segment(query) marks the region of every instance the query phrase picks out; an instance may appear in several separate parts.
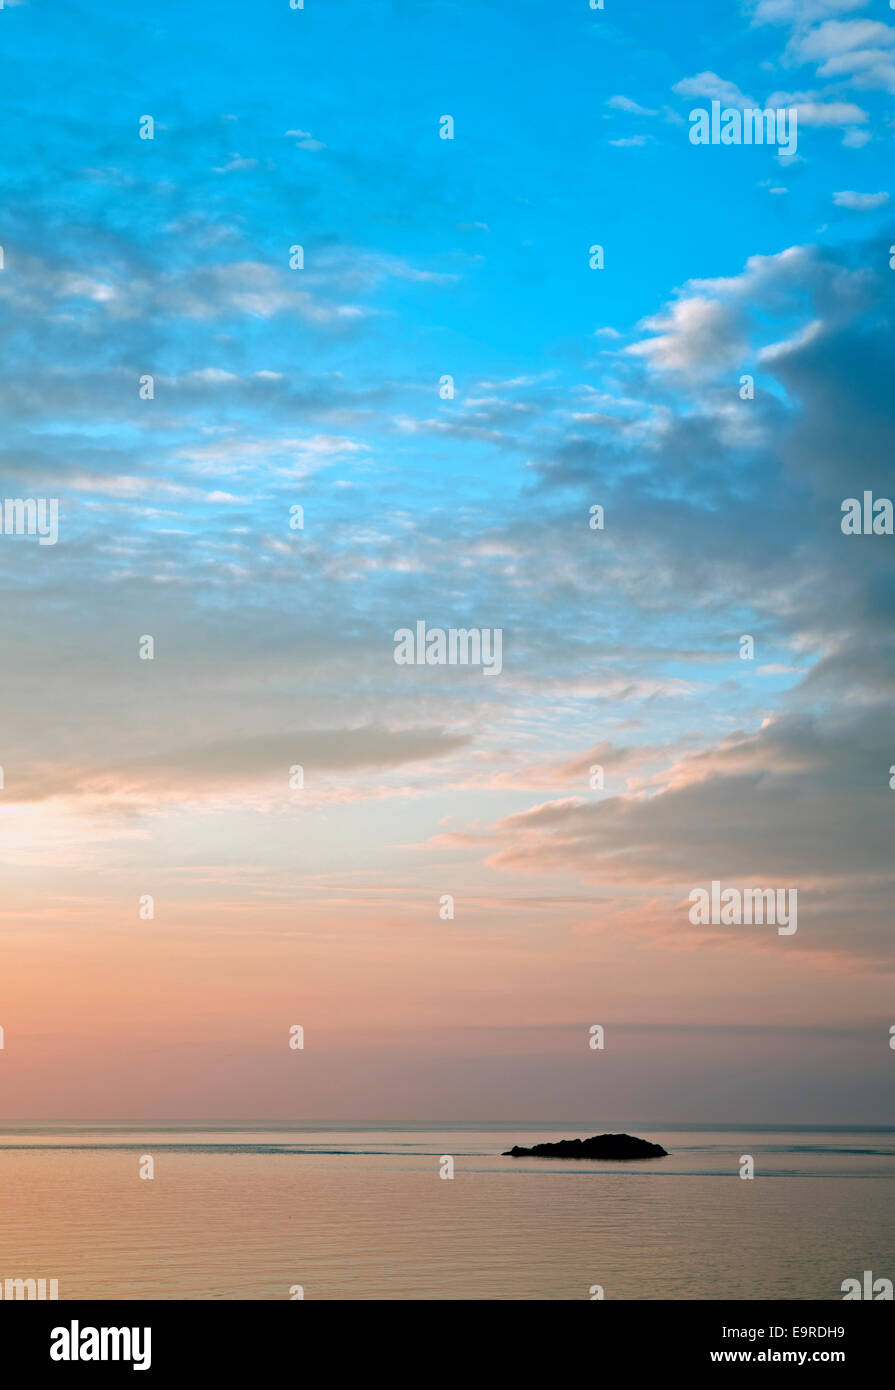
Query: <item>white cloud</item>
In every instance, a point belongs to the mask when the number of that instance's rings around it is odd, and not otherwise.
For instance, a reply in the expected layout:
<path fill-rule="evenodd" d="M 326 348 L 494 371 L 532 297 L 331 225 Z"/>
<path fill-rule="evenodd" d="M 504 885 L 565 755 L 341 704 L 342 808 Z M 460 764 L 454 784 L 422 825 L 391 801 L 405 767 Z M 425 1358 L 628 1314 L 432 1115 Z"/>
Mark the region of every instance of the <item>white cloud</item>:
<path fill-rule="evenodd" d="M 759 350 L 758 355 L 759 362 L 770 362 L 791 352 L 808 345 L 819 337 L 823 331 L 823 324 L 821 320 L 812 320 L 786 339 L 767 345 Z"/>
<path fill-rule="evenodd" d="M 823 312 L 795 332 L 809 333 L 812 338 L 833 323 L 848 320 L 863 301 L 867 281 L 863 272 L 844 272 L 838 267 L 833 278 L 830 266 L 810 247 L 794 246 L 774 255 L 749 257 L 743 271 L 736 276 L 689 280 L 659 314 L 642 320 L 639 326 L 654 335 L 623 348 L 623 354 L 645 360 L 656 370 L 678 373 L 694 382 L 713 378 L 741 362 L 746 351 L 783 351 L 792 346 L 796 338 L 761 349 L 752 340 L 765 330 L 756 306 L 773 304 L 778 313 L 796 314 L 803 319 L 806 291 Z"/>
<path fill-rule="evenodd" d="M 793 64 L 812 62 L 818 65 L 818 73 L 825 77 L 844 79 L 861 88 L 895 91 L 895 60 L 891 51 L 895 38 L 895 28 L 876 20 L 855 19 L 847 21 L 828 20 L 812 29 L 796 31 L 790 39 L 783 60 Z"/>
<path fill-rule="evenodd" d="M 895 30 L 877 20 L 856 19 L 847 21 L 829 20 L 816 27 L 791 39 L 787 51 L 802 61 L 822 61 L 840 54 L 892 43 L 895 38 Z"/>
<path fill-rule="evenodd" d="M 653 116 L 658 113 L 654 110 L 648 109 L 643 107 L 633 100 L 622 95 L 616 95 L 607 100 L 606 105 L 614 109 L 647 116 Z"/>
<path fill-rule="evenodd" d="M 841 13 L 845 13 L 864 8 L 869 0 L 759 0 L 753 12 L 753 24 L 808 24 Z"/>
<path fill-rule="evenodd" d="M 796 107 L 798 112 L 798 126 L 829 127 L 854 126 L 864 124 L 868 119 L 867 114 L 862 108 L 851 102 L 817 100 L 818 92 L 799 92 L 777 91 L 768 96 L 766 105 L 771 108 Z"/>
<path fill-rule="evenodd" d="M 797 104 L 799 124 L 806 126 L 816 126 L 820 127 L 831 126 L 854 125 L 862 123 L 867 120 L 867 113 L 852 103 L 837 102 L 825 103 L 806 102 Z"/>
<path fill-rule="evenodd" d="M 297 147 L 309 151 L 316 151 L 327 148 L 325 143 L 313 137 L 311 132 L 298 129 L 285 131 L 285 137 L 296 139 Z"/>
<path fill-rule="evenodd" d="M 851 191 L 834 192 L 833 199 L 836 206 L 859 211 L 873 210 L 887 204 L 890 197 L 889 192 L 881 192 L 868 194 Z"/>
<path fill-rule="evenodd" d="M 752 98 L 744 95 L 735 84 L 727 81 L 710 71 L 705 71 L 692 77 L 683 79 L 674 85 L 672 90 L 682 96 L 703 98 L 710 100 L 718 100 L 728 106 L 741 108 L 749 106 L 753 107 L 757 104 Z"/>
<path fill-rule="evenodd" d="M 197 382 L 201 384 L 218 384 L 231 383 L 240 379 L 236 374 L 223 369 L 212 367 L 196 369 L 185 374 L 184 380 Z"/>
<path fill-rule="evenodd" d="M 656 335 L 626 347 L 624 353 L 645 359 L 659 369 L 688 373 L 700 370 L 708 363 L 735 362 L 741 353 L 742 337 L 729 306 L 718 300 L 699 295 L 683 296 L 671 304 L 665 313 L 644 319 L 641 326 Z"/>
<path fill-rule="evenodd" d="M 249 169 L 257 167 L 258 161 L 253 158 L 243 158 L 238 153 L 234 153 L 227 164 L 214 169 L 214 173 L 224 173 Z"/>

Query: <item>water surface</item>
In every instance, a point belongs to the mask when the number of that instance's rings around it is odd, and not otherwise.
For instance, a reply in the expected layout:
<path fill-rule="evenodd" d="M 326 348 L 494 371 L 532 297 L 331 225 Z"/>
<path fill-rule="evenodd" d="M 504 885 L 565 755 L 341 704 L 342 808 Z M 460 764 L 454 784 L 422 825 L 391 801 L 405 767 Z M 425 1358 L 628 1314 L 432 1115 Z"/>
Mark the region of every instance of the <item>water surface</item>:
<path fill-rule="evenodd" d="M 507 1127 L 373 1128 L 295 1128 L 60 1126 L 0 1127 L 0 1182 L 4 1196 L 0 1243 L 0 1277 L 58 1278 L 60 1299 L 286 1299 L 297 1284 L 309 1299 L 586 1299 L 598 1283 L 608 1299 L 841 1299 L 841 1282 L 870 1268 L 876 1276 L 895 1277 L 895 1129 L 690 1129 L 608 1124 L 665 1145 L 669 1157 L 631 1163 L 503 1158 L 509 1146 L 597 1132 L 593 1126 L 529 1125 Z M 754 1181 L 737 1176 L 744 1153 L 755 1159 Z M 154 1158 L 154 1180 L 138 1177 L 144 1154 Z M 454 1159 L 454 1179 L 439 1177 L 446 1154 Z"/>

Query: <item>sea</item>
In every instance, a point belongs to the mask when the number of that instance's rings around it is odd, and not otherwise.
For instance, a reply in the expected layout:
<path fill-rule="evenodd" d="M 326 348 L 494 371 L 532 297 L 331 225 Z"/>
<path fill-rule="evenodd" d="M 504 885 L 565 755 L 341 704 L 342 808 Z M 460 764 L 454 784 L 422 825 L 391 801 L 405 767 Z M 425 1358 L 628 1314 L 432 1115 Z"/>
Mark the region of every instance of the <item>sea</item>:
<path fill-rule="evenodd" d="M 845 1128 L 644 1124 L 524 1124 L 355 1127 L 198 1125 L 36 1124 L 0 1125 L 0 1293 L 7 1278 L 56 1279 L 59 1300 L 359 1300 L 842 1300 L 842 1281 L 871 1273 L 895 1281 L 895 1127 Z M 626 1162 L 503 1157 L 509 1147 L 605 1132 L 628 1132 L 664 1145 L 668 1157 Z"/>

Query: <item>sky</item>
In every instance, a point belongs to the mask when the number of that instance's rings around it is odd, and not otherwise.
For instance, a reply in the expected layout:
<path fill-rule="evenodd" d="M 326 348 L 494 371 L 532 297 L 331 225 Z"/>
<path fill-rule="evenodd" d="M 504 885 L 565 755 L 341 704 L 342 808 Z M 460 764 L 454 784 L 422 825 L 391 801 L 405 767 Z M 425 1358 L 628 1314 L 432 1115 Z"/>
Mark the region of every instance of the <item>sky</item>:
<path fill-rule="evenodd" d="M 385 1122 L 619 1120 L 892 1123 L 893 615 L 893 536 L 842 534 L 844 499 L 892 496 L 894 14 L 863 0 L 758 0 L 758 4 L 456 3 L 156 4 L 145 10 L 5 1 L 0 156 L 2 498 L 58 499 L 58 542 L 1 533 L 0 1116 L 12 1118 Z M 714 883 L 798 891 L 798 929 L 690 921 L 691 891 Z M 395 663 L 395 633 L 418 624 L 502 632 L 502 669 Z M 691 110 L 795 107 L 798 149 L 691 143 Z"/>

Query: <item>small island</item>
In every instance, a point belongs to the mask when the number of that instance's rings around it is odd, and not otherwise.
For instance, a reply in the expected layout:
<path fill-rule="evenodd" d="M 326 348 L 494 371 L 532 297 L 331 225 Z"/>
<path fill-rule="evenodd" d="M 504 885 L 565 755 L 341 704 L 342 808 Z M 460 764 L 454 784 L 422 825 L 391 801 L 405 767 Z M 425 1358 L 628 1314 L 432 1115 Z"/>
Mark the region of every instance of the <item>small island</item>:
<path fill-rule="evenodd" d="M 613 1160 L 630 1160 L 667 1156 L 667 1151 L 660 1145 L 626 1134 L 604 1134 L 585 1139 L 564 1140 L 537 1144 L 530 1148 L 515 1146 L 501 1155 L 516 1157 L 527 1156 L 557 1158 Z"/>

